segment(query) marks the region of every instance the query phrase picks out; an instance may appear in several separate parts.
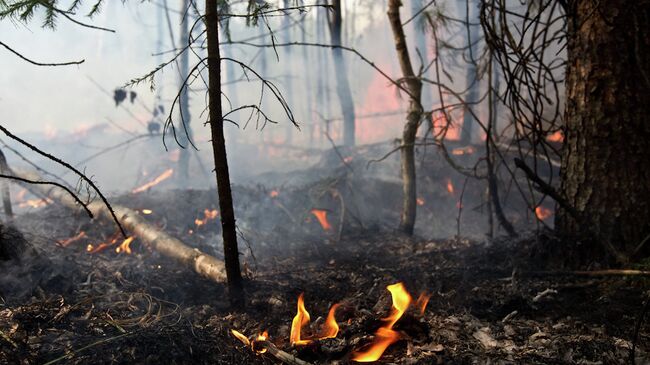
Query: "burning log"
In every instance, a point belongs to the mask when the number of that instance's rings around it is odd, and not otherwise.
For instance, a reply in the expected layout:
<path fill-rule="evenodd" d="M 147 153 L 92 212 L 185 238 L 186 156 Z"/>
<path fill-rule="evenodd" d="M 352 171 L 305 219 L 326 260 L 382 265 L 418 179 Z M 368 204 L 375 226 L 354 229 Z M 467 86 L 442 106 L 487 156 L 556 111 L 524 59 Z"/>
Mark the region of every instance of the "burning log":
<path fill-rule="evenodd" d="M 148 223 L 137 211 L 121 206 L 113 206 L 118 222 L 153 249 L 163 255 L 173 259 L 190 268 L 202 276 L 210 280 L 221 283 L 226 282 L 225 267 L 224 262 L 187 245 L 181 241 L 171 236 Z M 44 185 L 34 185 L 35 189 L 55 200 L 73 209 L 77 209 L 79 207 L 75 199 L 62 189 L 54 188 Z M 112 216 L 106 205 L 98 201 L 87 204 L 88 210 L 92 212 L 94 216 L 112 220 Z M 40 176 L 34 173 L 20 172 L 14 172 L 15 176 L 30 180 L 41 180 Z"/>

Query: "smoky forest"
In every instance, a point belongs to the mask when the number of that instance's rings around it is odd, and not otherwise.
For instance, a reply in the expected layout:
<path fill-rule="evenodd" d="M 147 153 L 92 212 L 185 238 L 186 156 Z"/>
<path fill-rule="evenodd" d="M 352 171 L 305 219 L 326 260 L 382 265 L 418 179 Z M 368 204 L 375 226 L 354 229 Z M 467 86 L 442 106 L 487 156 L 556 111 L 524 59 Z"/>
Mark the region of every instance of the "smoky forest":
<path fill-rule="evenodd" d="M 309 365 L 370 363 L 385 364 L 650 364 L 650 57 L 650 0 L 0 0 L 0 365 L 119 364 L 257 364 Z"/>

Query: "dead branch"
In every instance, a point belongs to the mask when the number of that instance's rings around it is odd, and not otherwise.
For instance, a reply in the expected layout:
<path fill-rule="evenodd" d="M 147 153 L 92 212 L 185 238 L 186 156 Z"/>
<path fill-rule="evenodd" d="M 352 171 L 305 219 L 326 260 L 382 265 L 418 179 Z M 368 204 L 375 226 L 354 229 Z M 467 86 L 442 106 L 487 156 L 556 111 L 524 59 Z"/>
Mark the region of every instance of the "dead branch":
<path fill-rule="evenodd" d="M 255 339 L 254 343 L 256 350 L 266 349 L 268 353 L 280 361 L 286 364 L 291 365 L 310 365 L 312 364 L 298 358 L 297 357 L 279 349 L 271 342 L 267 340 L 260 341 Z"/>
<path fill-rule="evenodd" d="M 106 205 L 99 201 L 93 201 L 85 206 L 95 216 L 110 220 L 115 216 L 118 222 L 157 252 L 177 261 L 186 267 L 190 268 L 200 275 L 215 282 L 222 283 L 226 281 L 225 270 L 225 264 L 221 261 L 196 249 L 169 235 L 150 224 L 136 211 L 119 205 L 113 206 L 114 213 L 110 212 Z M 35 185 L 39 191 L 53 199 L 73 209 L 78 209 L 77 201 L 75 197 L 68 194 L 62 189 L 51 188 L 44 185 Z M 37 174 L 24 172 L 15 172 L 16 177 L 39 182 L 40 178 Z"/>

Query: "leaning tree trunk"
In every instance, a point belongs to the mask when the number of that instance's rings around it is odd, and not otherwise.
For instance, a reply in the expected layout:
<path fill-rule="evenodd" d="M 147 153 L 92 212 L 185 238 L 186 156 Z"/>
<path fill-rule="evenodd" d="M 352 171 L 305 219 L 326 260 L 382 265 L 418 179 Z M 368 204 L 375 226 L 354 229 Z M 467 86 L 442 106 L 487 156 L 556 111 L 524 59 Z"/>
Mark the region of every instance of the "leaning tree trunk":
<path fill-rule="evenodd" d="M 217 0 L 206 0 L 206 14 L 205 18 L 206 24 L 207 49 L 208 53 L 207 59 L 209 78 L 209 88 L 208 92 L 209 98 L 209 122 L 211 130 L 211 135 L 220 207 L 224 253 L 224 258 L 230 298 L 232 303 L 238 305 L 243 304 L 243 288 L 239 260 L 239 256 L 232 196 L 226 152 L 224 133 L 224 124 L 221 100 L 221 70 L 219 46 Z"/>
<path fill-rule="evenodd" d="M 575 208 L 577 219 L 565 209 L 559 209 L 556 219 L 556 228 L 570 239 L 584 238 L 586 231 L 599 241 L 621 253 L 628 254 L 634 251 L 636 246 L 650 234 L 650 87 L 650 1 L 603 0 L 598 2 L 590 0 L 574 0 L 569 2 L 568 51 L 565 118 L 566 128 L 566 141 L 562 157 L 561 188 L 567 202 Z"/>
<path fill-rule="evenodd" d="M 355 111 L 354 104 L 347 74 L 346 66 L 343 56 L 343 52 L 341 48 L 333 47 L 332 54 L 334 63 L 337 86 L 337 94 L 341 106 L 343 117 L 343 137 L 345 146 L 355 146 Z M 332 4 L 333 8 L 330 24 L 331 44 L 334 46 L 341 46 L 342 15 L 341 0 L 333 0 Z"/>
<path fill-rule="evenodd" d="M 409 93 L 409 106 L 407 112 L 407 120 L 403 130 L 401 154 L 401 169 L 403 188 L 403 204 L 400 225 L 400 230 L 409 235 L 413 234 L 416 215 L 416 179 L 414 146 L 418 127 L 423 113 L 421 102 L 422 81 L 414 74 L 400 17 L 399 9 L 402 5 L 401 0 L 389 0 L 387 12 L 394 38 L 396 50 L 406 87 Z"/>

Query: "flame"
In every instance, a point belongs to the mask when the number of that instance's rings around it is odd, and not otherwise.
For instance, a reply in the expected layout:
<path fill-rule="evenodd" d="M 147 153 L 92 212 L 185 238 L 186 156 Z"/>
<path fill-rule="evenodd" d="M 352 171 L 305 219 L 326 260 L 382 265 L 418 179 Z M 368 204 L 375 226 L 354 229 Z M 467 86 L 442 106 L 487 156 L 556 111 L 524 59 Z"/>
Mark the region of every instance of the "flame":
<path fill-rule="evenodd" d="M 153 180 L 139 187 L 132 190 L 132 193 L 136 194 L 147 190 L 156 185 L 169 178 L 173 175 L 173 168 L 172 170 L 171 168 L 166 170 L 160 175 Z"/>
<path fill-rule="evenodd" d="M 127 254 L 131 254 L 132 252 L 130 247 L 130 243 L 134 240 L 133 236 L 126 238 L 115 250 L 116 253 L 120 253 L 123 252 Z"/>
<path fill-rule="evenodd" d="M 310 340 L 301 340 L 301 331 L 302 327 L 308 324 L 310 320 L 310 316 L 305 308 L 304 303 L 304 293 L 301 293 L 298 298 L 297 307 L 297 313 L 292 322 L 290 336 L 290 343 L 293 345 L 305 345 L 310 343 Z"/>
<path fill-rule="evenodd" d="M 213 210 L 205 209 L 204 212 L 204 218 L 202 219 L 195 218 L 195 224 L 198 228 L 199 227 L 206 224 L 210 220 L 216 219 L 219 213 L 218 210 Z"/>
<path fill-rule="evenodd" d="M 564 140 L 564 136 L 560 130 L 559 130 L 554 133 L 546 137 L 547 141 L 554 142 L 563 142 Z"/>
<path fill-rule="evenodd" d="M 452 155 L 461 155 L 472 154 L 476 151 L 475 150 L 472 146 L 468 146 L 466 147 L 462 147 L 454 148 L 452 151 Z"/>
<path fill-rule="evenodd" d="M 18 206 L 21 208 L 25 208 L 29 207 L 34 208 L 40 208 L 48 205 L 52 203 L 52 200 L 48 198 L 44 198 L 42 199 L 32 199 L 21 202 Z"/>
<path fill-rule="evenodd" d="M 258 342 L 266 341 L 268 337 L 268 332 L 266 331 L 261 332 L 263 333 L 258 334 L 258 335 L 255 340 L 251 341 L 251 346 L 252 350 L 259 354 L 263 354 L 268 350 L 264 347 L 263 347 L 259 349 L 256 348 L 255 343 Z"/>
<path fill-rule="evenodd" d="M 425 204 L 425 200 L 422 198 L 417 198 L 416 203 L 418 204 L 416 205 L 423 206 Z"/>
<path fill-rule="evenodd" d="M 446 187 L 448 192 L 451 194 L 454 194 L 454 187 L 452 182 L 451 179 L 447 179 Z"/>
<path fill-rule="evenodd" d="M 270 197 L 273 198 L 274 198 L 278 197 L 279 193 L 277 190 L 272 190 L 269 194 Z"/>
<path fill-rule="evenodd" d="M 153 211 L 149 209 L 142 209 L 141 212 L 145 215 L 149 215 L 153 213 Z"/>
<path fill-rule="evenodd" d="M 237 330 L 231 329 L 231 334 L 247 346 L 248 346 L 251 344 L 248 338 Z"/>
<path fill-rule="evenodd" d="M 325 231 L 328 231 L 332 229 L 332 227 L 328 221 L 327 216 L 327 211 L 319 209 L 312 209 L 311 212 L 317 219 L 322 227 Z"/>
<path fill-rule="evenodd" d="M 430 299 L 430 295 L 429 295 L 425 293 L 421 293 L 416 301 L 414 305 L 417 308 L 421 315 L 423 315 L 425 311 L 427 305 Z"/>
<path fill-rule="evenodd" d="M 552 216 L 552 214 L 553 214 L 551 210 L 541 206 L 539 206 L 535 208 L 535 213 L 536 217 L 540 220 L 544 220 Z"/>
<path fill-rule="evenodd" d="M 74 236 L 64 240 L 58 243 L 63 247 L 66 247 L 70 245 L 70 244 L 79 240 L 85 237 L 87 237 L 85 231 L 81 231 L 76 235 Z"/>
<path fill-rule="evenodd" d="M 319 339 L 335 338 L 337 336 L 339 328 L 337 321 L 336 323 L 335 314 L 336 310 L 339 306 L 339 304 L 334 304 L 330 309 L 327 317 L 319 336 Z"/>
<path fill-rule="evenodd" d="M 388 346 L 398 341 L 400 337 L 399 333 L 392 329 L 396 322 L 400 319 L 411 303 L 412 299 L 402 282 L 387 286 L 387 290 L 391 293 L 393 305 L 392 306 L 392 314 L 385 318 L 386 324 L 377 330 L 374 341 L 366 351 L 362 352 L 354 352 L 352 360 L 359 362 L 370 362 L 378 360 L 382 355 Z"/>

